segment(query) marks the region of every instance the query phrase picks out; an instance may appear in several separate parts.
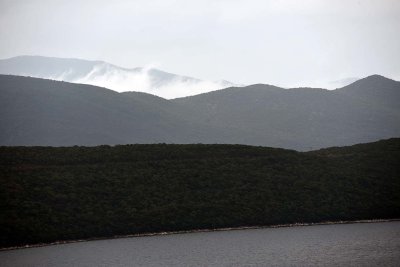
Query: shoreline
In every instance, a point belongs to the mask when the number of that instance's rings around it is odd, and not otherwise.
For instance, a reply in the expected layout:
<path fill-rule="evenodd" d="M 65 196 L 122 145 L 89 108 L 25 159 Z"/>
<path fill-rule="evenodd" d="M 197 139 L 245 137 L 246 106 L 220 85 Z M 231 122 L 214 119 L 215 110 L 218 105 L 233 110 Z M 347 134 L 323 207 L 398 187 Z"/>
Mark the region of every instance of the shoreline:
<path fill-rule="evenodd" d="M 156 232 L 148 233 L 143 233 L 124 235 L 118 235 L 107 237 L 96 237 L 92 238 L 71 240 L 57 241 L 49 243 L 42 243 L 27 245 L 10 247 L 0 248 L 0 252 L 2 251 L 6 251 L 24 249 L 58 245 L 76 243 L 94 241 L 107 240 L 127 238 L 142 237 L 159 236 L 181 234 L 200 233 L 230 231 L 248 230 L 261 229 L 278 228 L 295 227 L 307 226 L 328 225 L 352 224 L 361 223 L 376 223 L 387 222 L 400 221 L 400 217 L 399 219 L 377 219 L 365 220 L 343 221 L 331 221 L 312 223 L 304 223 L 284 224 L 257 226 L 228 227 L 223 228 L 207 229 L 179 230 L 181 231 Z"/>

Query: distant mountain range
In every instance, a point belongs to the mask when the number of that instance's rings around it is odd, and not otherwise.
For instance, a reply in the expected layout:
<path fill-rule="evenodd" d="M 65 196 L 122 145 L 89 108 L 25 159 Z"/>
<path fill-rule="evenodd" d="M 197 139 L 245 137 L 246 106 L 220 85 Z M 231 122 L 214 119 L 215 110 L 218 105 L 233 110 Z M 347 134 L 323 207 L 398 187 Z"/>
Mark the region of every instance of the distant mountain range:
<path fill-rule="evenodd" d="M 308 150 L 326 147 L 349 145 L 400 136 L 400 83 L 378 75 L 373 75 L 336 90 L 329 90 L 309 88 L 284 89 L 269 85 L 259 84 L 243 87 L 234 87 L 189 97 L 167 100 L 153 95 L 136 92 L 128 92 L 120 93 L 100 87 L 49 80 L 17 76 L 0 75 L 0 145 L 17 146 L 21 145 L 28 146 L 36 145 L 55 146 L 117 144 L 142 143 L 215 143 L 256 145 L 278 147 L 301 150 Z"/>
<path fill-rule="evenodd" d="M 185 76 L 165 72 L 154 68 L 144 67 L 131 68 L 131 69 L 119 67 L 103 61 L 91 61 L 79 59 L 56 58 L 52 57 L 34 56 L 19 56 L 11 58 L 0 60 L 0 74 L 5 74 L 34 77 L 76 83 L 89 84 L 108 88 L 119 92 L 130 91 L 136 91 L 148 93 L 166 98 L 174 98 L 207 92 L 232 86 L 241 86 L 236 84 L 223 80 L 215 81 L 207 81 Z"/>

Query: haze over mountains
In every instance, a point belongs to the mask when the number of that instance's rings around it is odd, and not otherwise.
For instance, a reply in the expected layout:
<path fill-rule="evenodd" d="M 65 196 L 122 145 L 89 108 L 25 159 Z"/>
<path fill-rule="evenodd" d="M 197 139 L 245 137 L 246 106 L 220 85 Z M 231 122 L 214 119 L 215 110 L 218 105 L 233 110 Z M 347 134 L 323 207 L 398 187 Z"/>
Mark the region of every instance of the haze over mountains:
<path fill-rule="evenodd" d="M 400 136 L 400 83 L 378 75 L 373 75 L 336 90 L 329 90 L 310 88 L 284 89 L 269 85 L 259 84 L 243 87 L 234 87 L 189 97 L 167 100 L 153 95 L 136 92 L 128 92 L 120 93 L 100 87 L 19 76 L 0 75 L 0 145 L 14 146 L 19 145 L 43 145 L 56 146 L 149 143 L 217 143 L 258 145 L 303 150 L 360 143 Z"/>
<path fill-rule="evenodd" d="M 0 74 L 9 74 L 13 75 L 26 76 L 78 83 L 89 84 L 108 88 L 119 92 L 130 91 L 135 91 L 144 92 L 160 96 L 166 98 L 173 98 L 197 94 L 238 85 L 224 80 L 214 81 L 207 81 L 185 76 L 165 72 L 152 67 L 123 68 L 103 61 L 93 61 L 78 59 L 46 57 L 40 56 L 20 56 L 11 58 L 0 60 Z"/>

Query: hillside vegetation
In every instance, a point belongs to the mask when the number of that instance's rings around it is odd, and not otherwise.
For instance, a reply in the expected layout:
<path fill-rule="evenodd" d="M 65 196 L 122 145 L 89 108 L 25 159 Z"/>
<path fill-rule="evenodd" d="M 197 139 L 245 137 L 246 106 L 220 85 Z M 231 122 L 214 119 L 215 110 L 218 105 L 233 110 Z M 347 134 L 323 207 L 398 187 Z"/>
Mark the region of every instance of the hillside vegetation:
<path fill-rule="evenodd" d="M 168 145 L 164 144 L 82 147 L 0 147 L 0 247 L 55 241 L 151 232 L 309 222 L 388 218 L 400 218 L 400 139 L 391 139 L 373 143 L 308 152 L 238 145 Z"/>

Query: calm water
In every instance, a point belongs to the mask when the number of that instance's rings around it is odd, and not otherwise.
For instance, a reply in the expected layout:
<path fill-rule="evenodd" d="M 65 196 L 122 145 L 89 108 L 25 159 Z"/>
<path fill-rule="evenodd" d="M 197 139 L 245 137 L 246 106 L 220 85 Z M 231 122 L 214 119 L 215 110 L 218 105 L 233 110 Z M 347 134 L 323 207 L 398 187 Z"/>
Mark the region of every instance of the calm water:
<path fill-rule="evenodd" d="M 127 238 L 86 242 L 0 252 L 0 266 L 7 266 L 117 266 L 400 266 L 400 222 L 386 222 L 382 223 L 311 226 L 286 228 L 264 229 L 201 233 L 183 234 L 162 236 Z"/>

